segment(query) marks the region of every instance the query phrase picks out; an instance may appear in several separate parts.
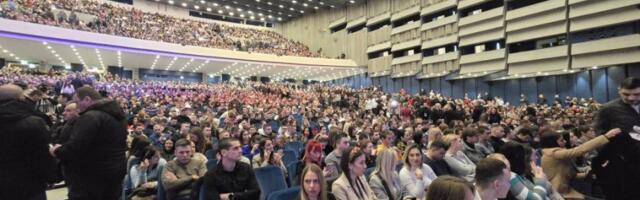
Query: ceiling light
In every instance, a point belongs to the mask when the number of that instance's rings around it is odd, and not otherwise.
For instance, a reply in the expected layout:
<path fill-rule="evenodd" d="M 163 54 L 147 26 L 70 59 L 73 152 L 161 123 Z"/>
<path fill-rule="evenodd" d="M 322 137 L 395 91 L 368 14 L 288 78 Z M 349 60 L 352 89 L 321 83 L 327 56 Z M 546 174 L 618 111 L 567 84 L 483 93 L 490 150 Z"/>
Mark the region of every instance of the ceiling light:
<path fill-rule="evenodd" d="M 181 4 L 183 7 L 187 7 L 189 5 L 187 3 L 183 3 Z"/>
<path fill-rule="evenodd" d="M 208 8 L 205 9 L 209 12 L 213 11 L 212 10 L 212 9 L 208 7 Z"/>
<path fill-rule="evenodd" d="M 221 14 L 223 13 L 223 10 L 218 10 L 218 13 Z"/>
<path fill-rule="evenodd" d="M 174 4 L 174 1 L 173 0 L 169 0 L 168 3 L 170 4 Z"/>
<path fill-rule="evenodd" d="M 303 6 L 306 7 L 309 5 L 307 3 L 303 3 Z"/>
<path fill-rule="evenodd" d="M 201 8 L 197 5 L 194 5 L 194 8 L 197 10 Z"/>
<path fill-rule="evenodd" d="M 353 4 L 356 2 L 353 0 L 348 1 Z"/>

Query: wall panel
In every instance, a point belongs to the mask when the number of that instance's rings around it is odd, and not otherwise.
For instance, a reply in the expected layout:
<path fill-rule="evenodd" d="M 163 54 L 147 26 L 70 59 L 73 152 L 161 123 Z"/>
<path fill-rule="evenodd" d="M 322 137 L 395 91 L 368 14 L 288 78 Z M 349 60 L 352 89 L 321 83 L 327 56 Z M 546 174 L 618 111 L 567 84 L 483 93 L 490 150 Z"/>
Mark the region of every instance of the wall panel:
<path fill-rule="evenodd" d="M 617 98 L 619 97 L 617 88 L 622 80 L 625 78 L 625 67 L 623 66 L 613 66 L 615 67 L 611 67 L 607 68 L 607 84 L 608 96 L 608 100 L 612 100 Z"/>
<path fill-rule="evenodd" d="M 608 100 L 607 87 L 608 89 L 607 82 L 608 84 L 607 79 L 606 69 L 602 68 L 600 69 L 592 70 L 591 73 L 591 87 L 593 90 L 593 96 L 596 101 L 601 102 L 607 102 Z"/>
<path fill-rule="evenodd" d="M 555 94 L 557 94 L 556 87 L 556 78 L 553 76 L 546 76 L 544 77 L 538 77 L 535 79 L 539 82 L 537 82 L 537 88 L 538 94 L 543 94 L 547 100 L 547 101 L 550 105 L 553 101 Z M 560 98 L 563 100 L 565 99 Z"/>
<path fill-rule="evenodd" d="M 465 80 L 459 79 L 458 80 L 454 80 L 450 81 L 452 90 L 452 97 L 458 99 L 463 98 L 464 96 L 465 89 L 464 86 Z"/>
<path fill-rule="evenodd" d="M 478 92 L 477 83 L 478 82 L 481 80 L 477 79 L 464 79 L 464 93 L 466 93 L 467 94 L 469 98 L 473 99 L 477 97 Z"/>
<path fill-rule="evenodd" d="M 521 93 L 526 95 L 530 100 L 531 103 L 535 98 L 537 102 L 537 83 L 535 79 L 536 78 L 526 78 L 524 79 L 519 79 L 520 81 L 520 89 Z"/>
<path fill-rule="evenodd" d="M 585 98 L 590 97 L 592 93 L 591 90 L 590 79 L 590 75 L 589 71 L 582 71 L 575 74 L 575 81 L 576 85 L 575 86 L 576 96 L 579 98 Z"/>
<path fill-rule="evenodd" d="M 523 94 L 520 90 L 520 80 L 516 79 L 511 79 L 513 80 L 509 80 L 505 81 L 505 101 L 510 103 L 512 105 L 517 105 L 519 104 L 520 94 Z M 530 102 L 532 101 L 532 97 L 528 97 L 527 99 L 529 103 Z"/>

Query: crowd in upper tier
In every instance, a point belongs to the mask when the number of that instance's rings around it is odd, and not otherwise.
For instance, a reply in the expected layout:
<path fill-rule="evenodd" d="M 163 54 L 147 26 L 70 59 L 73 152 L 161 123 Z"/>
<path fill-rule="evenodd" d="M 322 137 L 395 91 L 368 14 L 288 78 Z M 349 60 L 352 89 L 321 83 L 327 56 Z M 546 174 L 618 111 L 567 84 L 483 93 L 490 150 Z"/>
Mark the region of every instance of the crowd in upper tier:
<path fill-rule="evenodd" d="M 45 0 L 41 1 L 27 0 L 3 0 L 0 4 L 0 17 L 22 21 L 104 34 L 185 45 L 244 51 L 260 53 L 291 56 L 318 57 L 317 53 L 310 51 L 307 46 L 299 42 L 288 39 L 275 31 L 247 28 L 175 17 L 159 13 L 150 13 L 134 8 L 126 8 L 109 3 L 105 3 L 89 0 Z M 79 13 L 91 15 L 91 20 L 84 21 L 79 17 Z"/>
<path fill-rule="evenodd" d="M 508 105 L 499 98 L 484 94 L 476 98 L 453 99 L 433 91 L 410 94 L 403 90 L 396 93 L 385 93 L 375 87 L 357 89 L 323 84 L 301 85 L 278 83 L 236 82 L 213 84 L 128 80 L 108 75 L 59 72 L 39 73 L 5 66 L 0 72 L 0 85 L 10 83 L 23 87 L 27 97 L 48 120 L 54 141 L 64 143 L 68 124 L 78 121 L 72 96 L 90 86 L 111 102 L 115 102 L 123 111 L 123 118 L 128 124 L 127 181 L 125 187 L 130 197 L 147 198 L 157 193 L 148 191 L 164 190 L 170 199 L 187 199 L 193 197 L 193 190 L 200 188 L 207 199 L 257 199 L 261 192 L 257 174 L 270 167 L 278 169 L 291 185 L 301 185 L 300 199 L 472 199 L 490 194 L 486 191 L 495 190 L 496 198 L 519 199 L 554 199 L 594 197 L 603 195 L 593 188 L 592 162 L 601 147 L 620 134 L 620 129 L 600 130 L 593 126 L 600 104 L 592 100 L 557 97 L 554 102 L 529 103 L 525 96 L 520 105 Z M 293 149 L 287 146 L 294 143 L 302 144 Z M 286 154 L 295 152 L 293 159 Z M 203 187 L 191 187 L 197 183 Z"/>

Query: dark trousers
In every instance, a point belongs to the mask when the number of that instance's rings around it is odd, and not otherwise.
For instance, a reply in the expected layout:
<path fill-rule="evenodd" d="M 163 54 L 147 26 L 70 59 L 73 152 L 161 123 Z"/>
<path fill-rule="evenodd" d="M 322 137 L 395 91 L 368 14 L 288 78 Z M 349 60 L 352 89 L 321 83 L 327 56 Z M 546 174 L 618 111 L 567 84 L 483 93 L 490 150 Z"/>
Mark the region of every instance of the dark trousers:
<path fill-rule="evenodd" d="M 79 175 L 67 174 L 68 186 L 69 191 L 68 194 L 69 200 L 116 200 L 121 198 L 122 192 L 123 175 L 105 176 L 95 176 Z"/>

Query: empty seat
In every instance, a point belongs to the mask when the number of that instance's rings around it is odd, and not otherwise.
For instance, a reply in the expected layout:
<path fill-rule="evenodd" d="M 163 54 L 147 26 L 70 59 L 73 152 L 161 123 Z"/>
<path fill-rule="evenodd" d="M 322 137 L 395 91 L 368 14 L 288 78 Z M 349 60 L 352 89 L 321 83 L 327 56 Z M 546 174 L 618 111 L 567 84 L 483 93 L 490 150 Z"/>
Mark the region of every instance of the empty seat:
<path fill-rule="evenodd" d="M 261 199 L 266 199 L 267 196 L 273 192 L 286 189 L 287 187 L 283 171 L 279 167 L 273 166 L 265 166 L 267 167 L 256 168 L 255 171 L 256 178 L 261 192 Z"/>

